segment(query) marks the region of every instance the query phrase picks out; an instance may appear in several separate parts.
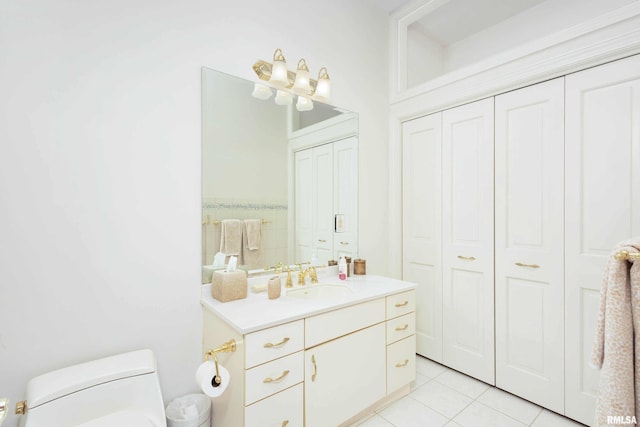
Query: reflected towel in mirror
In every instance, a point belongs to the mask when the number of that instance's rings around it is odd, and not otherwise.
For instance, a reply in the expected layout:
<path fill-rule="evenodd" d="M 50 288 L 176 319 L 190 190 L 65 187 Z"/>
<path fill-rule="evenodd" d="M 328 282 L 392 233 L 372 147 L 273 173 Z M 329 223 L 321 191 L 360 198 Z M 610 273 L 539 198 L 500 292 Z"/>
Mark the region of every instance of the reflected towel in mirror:
<path fill-rule="evenodd" d="M 221 231 L 220 252 L 221 252 L 228 256 L 241 256 L 242 244 L 242 234 L 243 226 L 241 221 L 237 219 L 226 219 L 221 221 Z"/>
<path fill-rule="evenodd" d="M 250 269 L 258 268 L 262 267 L 262 220 L 258 219 L 244 219 L 243 234 L 243 256 L 244 264 Z"/>

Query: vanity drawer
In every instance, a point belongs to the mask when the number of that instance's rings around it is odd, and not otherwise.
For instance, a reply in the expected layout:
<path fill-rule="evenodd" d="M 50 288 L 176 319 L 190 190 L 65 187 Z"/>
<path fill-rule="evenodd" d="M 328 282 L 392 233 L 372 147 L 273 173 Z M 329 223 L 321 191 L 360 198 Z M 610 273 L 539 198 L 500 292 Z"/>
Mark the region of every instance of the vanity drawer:
<path fill-rule="evenodd" d="M 388 344 L 393 343 L 407 337 L 415 334 L 415 312 L 414 312 L 386 321 L 386 343 Z"/>
<path fill-rule="evenodd" d="M 245 405 L 249 405 L 259 400 L 276 393 L 303 381 L 304 375 L 304 359 L 303 352 L 301 351 L 290 355 L 270 362 L 245 371 Z"/>
<path fill-rule="evenodd" d="M 415 380 L 416 368 L 415 362 L 416 358 L 415 334 L 402 340 L 387 346 L 387 394 L 391 393 Z"/>
<path fill-rule="evenodd" d="M 273 327 L 245 335 L 245 368 L 250 368 L 277 358 L 302 350 L 304 345 L 304 320 L 297 321 Z"/>
<path fill-rule="evenodd" d="M 380 298 L 318 315 L 305 319 L 305 348 L 309 348 L 322 343 L 381 322 L 385 321 L 385 302 L 384 298 Z"/>
<path fill-rule="evenodd" d="M 415 290 L 409 291 L 386 297 L 386 318 L 391 319 L 415 311 Z"/>
<path fill-rule="evenodd" d="M 304 418 L 303 411 L 304 406 L 303 395 L 303 384 L 299 384 L 277 394 L 253 404 L 245 408 L 245 427 L 283 426 L 290 427 L 302 427 Z"/>

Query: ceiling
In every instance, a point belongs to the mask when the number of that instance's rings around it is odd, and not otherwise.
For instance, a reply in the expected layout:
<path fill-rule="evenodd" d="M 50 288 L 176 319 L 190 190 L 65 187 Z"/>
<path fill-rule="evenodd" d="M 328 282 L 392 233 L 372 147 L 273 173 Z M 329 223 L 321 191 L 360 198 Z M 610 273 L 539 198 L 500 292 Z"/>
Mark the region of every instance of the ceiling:
<path fill-rule="evenodd" d="M 546 0 L 450 0 L 413 24 L 412 28 L 422 32 L 446 46 L 463 39 L 468 36 L 498 23 L 525 10 L 544 2 Z M 411 3 L 421 4 L 412 0 L 370 0 L 384 11 L 391 13 Z M 428 3 L 426 0 L 421 3 Z"/>

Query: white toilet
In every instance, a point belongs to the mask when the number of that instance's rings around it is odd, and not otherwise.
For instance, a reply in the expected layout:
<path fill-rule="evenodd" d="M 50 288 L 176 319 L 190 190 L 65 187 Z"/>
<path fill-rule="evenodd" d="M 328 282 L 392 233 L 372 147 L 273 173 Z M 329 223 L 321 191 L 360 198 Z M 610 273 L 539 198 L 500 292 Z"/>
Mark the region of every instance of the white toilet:
<path fill-rule="evenodd" d="M 67 427 L 71 426 L 96 427 L 166 427 L 165 411 L 154 356 L 151 350 L 139 350 L 84 363 L 47 373 L 32 379 L 27 386 L 27 411 L 20 421 L 20 427 Z"/>

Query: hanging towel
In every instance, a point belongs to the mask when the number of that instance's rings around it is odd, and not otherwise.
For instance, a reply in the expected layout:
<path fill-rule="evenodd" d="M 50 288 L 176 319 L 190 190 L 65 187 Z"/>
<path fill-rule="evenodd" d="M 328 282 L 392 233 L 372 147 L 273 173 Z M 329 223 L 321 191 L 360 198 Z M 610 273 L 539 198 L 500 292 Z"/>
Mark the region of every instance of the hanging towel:
<path fill-rule="evenodd" d="M 242 222 L 237 219 L 226 219 L 221 221 L 220 253 L 221 252 L 228 256 L 240 256 L 242 248 Z"/>
<path fill-rule="evenodd" d="M 264 267 L 262 261 L 262 221 L 259 219 L 244 219 L 243 234 L 243 257 L 245 265 L 250 269 L 260 268 Z"/>
<path fill-rule="evenodd" d="M 595 413 L 595 426 L 608 426 L 608 416 L 619 416 L 640 419 L 640 261 L 632 262 L 624 260 L 617 260 L 613 253 L 610 257 L 604 271 L 600 296 L 600 306 L 595 341 L 592 353 L 591 362 L 594 367 L 601 369 Z M 626 250 L 632 253 L 640 251 L 640 239 L 633 239 L 619 244 L 615 251 Z"/>

